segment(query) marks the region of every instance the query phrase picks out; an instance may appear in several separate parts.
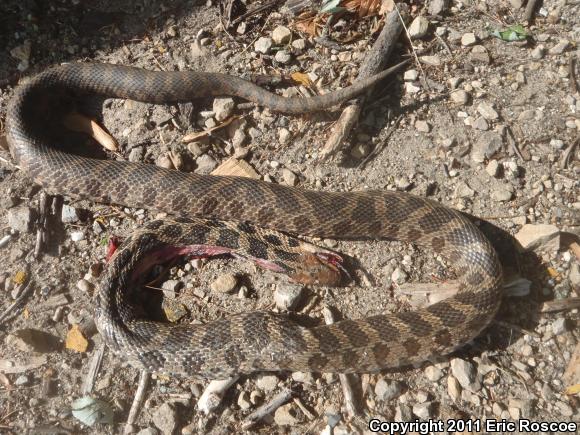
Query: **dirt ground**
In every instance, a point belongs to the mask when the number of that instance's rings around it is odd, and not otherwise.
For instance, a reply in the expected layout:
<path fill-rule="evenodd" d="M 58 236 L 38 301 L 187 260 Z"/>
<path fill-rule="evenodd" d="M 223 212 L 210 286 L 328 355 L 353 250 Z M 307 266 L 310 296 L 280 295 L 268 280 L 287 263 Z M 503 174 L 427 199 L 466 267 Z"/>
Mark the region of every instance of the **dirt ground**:
<path fill-rule="evenodd" d="M 224 31 L 224 16 L 215 2 L 139 0 L 59 0 L 54 2 L 2 0 L 0 10 L 0 282 L 0 320 L 0 434 L 228 433 L 241 430 L 248 415 L 283 391 L 292 390 L 293 398 L 249 430 L 263 433 L 366 434 L 371 417 L 390 422 L 451 419 L 580 422 L 579 378 L 572 359 L 579 354 L 580 246 L 579 152 L 580 108 L 578 54 L 580 3 L 574 0 L 545 0 L 537 9 L 526 40 L 507 42 L 493 34 L 523 21 L 524 8 L 515 0 L 452 1 L 432 14 L 438 3 L 410 3 L 411 20 L 422 15 L 429 27 L 411 43 L 403 34 L 389 64 L 410 56 L 414 59 L 404 72 L 376 87 L 341 154 L 321 162 L 320 153 L 342 108 L 304 116 L 285 116 L 236 100 L 235 121 L 186 145 L 182 137 L 220 125 L 220 102 L 209 98 L 172 106 L 157 106 L 126 100 L 83 98 L 76 109 L 100 123 L 120 144 L 117 153 L 103 152 L 87 137 L 78 142 L 91 153 L 112 159 L 138 161 L 207 174 L 232 157 L 248 163 L 263 180 L 318 190 L 341 191 L 392 189 L 428 197 L 474 216 L 499 252 L 505 270 L 506 294 L 497 317 L 478 338 L 450 356 L 414 367 L 354 377 L 359 416 L 349 416 L 339 378 L 330 374 L 282 373 L 245 375 L 228 389 L 218 407 L 207 415 L 197 405 L 208 382 L 154 374 L 134 425 L 126 427 L 140 372 L 106 350 L 95 374 L 91 370 L 104 347 L 91 322 L 94 291 L 111 236 L 128 236 L 133 229 L 158 216 L 157 212 L 55 197 L 45 216 L 48 242 L 38 257 L 35 251 L 43 191 L 17 167 L 3 141 L 5 110 L 18 82 L 58 63 L 82 61 L 110 62 L 157 70 L 203 70 L 253 78 L 258 75 L 283 78 L 269 88 L 286 96 L 320 93 L 346 86 L 355 79 L 360 63 L 380 30 L 380 16 L 335 15 L 326 28 L 320 20 L 324 38 L 309 34 L 301 21 L 278 6 L 243 18 Z M 238 312 L 265 309 L 282 310 L 287 296 L 298 314 L 311 317 L 310 324 L 323 322 L 323 308 L 331 307 L 344 318 L 359 318 L 427 303 L 424 292 L 411 292 L 412 283 L 438 283 L 447 288 L 454 276 L 440 257 L 398 241 L 314 241 L 351 258 L 353 282 L 338 288 L 302 287 L 249 263 L 225 258 L 174 263 L 156 286 L 166 291 L 145 290 L 157 308 L 178 322 L 207 322 Z M 80 421 L 73 402 L 85 396 L 100 400 L 100 412 L 112 412 L 112 422 L 88 426 Z M 261 4 L 235 2 L 232 19 Z M 291 74 L 311 79 L 309 90 L 291 80 Z M 524 252 L 516 245 L 535 239 L 536 243 Z M 422 30 L 409 26 L 412 36 Z"/>

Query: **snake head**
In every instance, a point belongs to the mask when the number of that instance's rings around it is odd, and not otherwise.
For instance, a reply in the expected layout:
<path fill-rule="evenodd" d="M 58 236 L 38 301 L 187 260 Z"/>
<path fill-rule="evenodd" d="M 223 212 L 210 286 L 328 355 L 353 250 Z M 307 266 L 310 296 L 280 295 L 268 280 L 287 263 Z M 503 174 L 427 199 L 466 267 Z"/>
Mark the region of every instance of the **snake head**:
<path fill-rule="evenodd" d="M 290 278 L 299 283 L 332 286 L 337 286 L 341 283 L 343 276 L 342 272 L 348 274 L 342 265 L 343 261 L 342 257 L 335 253 L 305 242 L 302 242 L 300 247 L 303 251 L 298 260 L 294 266 L 294 271 L 288 275 Z"/>

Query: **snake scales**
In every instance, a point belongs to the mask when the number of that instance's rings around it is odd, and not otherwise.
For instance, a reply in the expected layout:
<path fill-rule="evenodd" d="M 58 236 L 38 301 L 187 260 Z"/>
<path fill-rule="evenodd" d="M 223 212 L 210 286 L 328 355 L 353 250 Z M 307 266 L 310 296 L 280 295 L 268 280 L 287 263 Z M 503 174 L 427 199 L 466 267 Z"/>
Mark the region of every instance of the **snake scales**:
<path fill-rule="evenodd" d="M 112 65 L 75 63 L 47 70 L 18 87 L 8 109 L 6 123 L 9 146 L 17 163 L 37 182 L 50 191 L 84 199 L 164 211 L 179 217 L 171 222 L 153 221 L 127 239 L 118 249 L 99 285 L 95 314 L 97 326 L 109 346 L 133 365 L 155 371 L 189 374 L 196 377 L 217 378 L 260 370 L 280 370 L 330 372 L 365 372 L 422 361 L 434 355 L 446 354 L 477 335 L 492 319 L 500 303 L 501 268 L 494 249 L 477 228 L 462 214 L 430 200 L 404 193 L 384 191 L 368 191 L 341 193 L 308 191 L 244 178 L 206 176 L 169 170 L 145 164 L 91 159 L 64 152 L 45 131 L 48 103 L 54 95 L 73 91 L 157 103 L 167 103 L 214 95 L 236 95 L 281 112 L 300 113 L 327 108 L 363 92 L 389 72 L 314 99 L 283 98 L 236 77 L 210 73 L 178 72 L 154 72 Z M 252 258 L 269 268 L 287 273 L 301 282 L 336 283 L 340 258 L 274 231 L 329 238 L 392 238 L 417 244 L 434 250 L 453 264 L 461 284 L 457 295 L 420 310 L 345 321 L 307 329 L 296 324 L 285 315 L 268 312 L 250 312 L 200 325 L 155 323 L 141 318 L 133 302 L 136 283 L 149 266 L 180 254 L 205 255 L 226 252 Z"/>

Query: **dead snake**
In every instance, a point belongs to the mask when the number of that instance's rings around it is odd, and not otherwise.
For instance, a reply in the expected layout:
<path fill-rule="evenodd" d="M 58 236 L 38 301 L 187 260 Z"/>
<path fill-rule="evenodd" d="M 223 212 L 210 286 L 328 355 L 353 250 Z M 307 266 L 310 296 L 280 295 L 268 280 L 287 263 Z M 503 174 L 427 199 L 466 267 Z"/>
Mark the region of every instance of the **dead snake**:
<path fill-rule="evenodd" d="M 385 191 L 337 192 L 316 192 L 243 178 L 206 176 L 169 170 L 145 164 L 93 159 L 63 152 L 43 129 L 51 95 L 71 91 L 157 103 L 184 101 L 205 96 L 234 95 L 284 113 L 302 113 L 323 109 L 358 95 L 390 73 L 383 73 L 336 92 L 313 98 L 282 98 L 239 78 L 215 73 L 177 72 L 155 72 L 115 65 L 74 63 L 49 69 L 18 87 L 9 105 L 6 120 L 7 139 L 13 156 L 22 169 L 49 191 L 101 202 L 153 209 L 188 218 L 167 222 L 153 221 L 128 239 L 117 251 L 99 285 L 95 314 L 97 326 L 108 346 L 134 365 L 148 370 L 187 374 L 197 377 L 218 378 L 261 370 L 283 370 L 317 372 L 368 372 L 423 361 L 434 355 L 446 354 L 479 334 L 489 323 L 500 306 L 502 271 L 493 247 L 472 222 L 460 213 L 433 201 L 404 193 Z M 134 306 L 132 289 L 142 272 L 155 263 L 180 254 L 206 255 L 222 251 L 254 259 L 273 270 L 284 271 L 301 282 L 335 283 L 340 258 L 271 230 L 328 238 L 392 238 L 430 248 L 452 263 L 460 280 L 460 291 L 452 297 L 420 310 L 338 322 L 332 325 L 304 328 L 291 321 L 288 316 L 269 312 L 250 312 L 200 325 L 158 323 L 142 319 Z"/>

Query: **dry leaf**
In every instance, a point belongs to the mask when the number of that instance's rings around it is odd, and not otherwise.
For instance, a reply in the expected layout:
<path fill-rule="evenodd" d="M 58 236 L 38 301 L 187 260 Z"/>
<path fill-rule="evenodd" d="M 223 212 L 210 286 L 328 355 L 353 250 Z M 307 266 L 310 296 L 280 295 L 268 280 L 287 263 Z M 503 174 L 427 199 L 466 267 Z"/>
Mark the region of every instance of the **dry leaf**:
<path fill-rule="evenodd" d="M 26 280 L 27 276 L 25 272 L 23 271 L 17 271 L 13 278 L 13 282 L 18 285 L 23 284 Z"/>
<path fill-rule="evenodd" d="M 574 254 L 577 260 L 580 261 L 580 244 L 576 243 L 578 242 L 574 242 L 570 244 L 570 248 Z"/>
<path fill-rule="evenodd" d="M 212 171 L 211 175 L 228 176 L 238 176 L 250 178 L 259 179 L 260 177 L 258 173 L 246 162 L 242 160 L 238 160 L 232 157 L 231 157 L 216 168 Z"/>
<path fill-rule="evenodd" d="M 565 390 L 565 393 L 568 395 L 573 395 L 580 394 L 580 384 L 576 384 L 569 387 Z"/>
<path fill-rule="evenodd" d="M 118 142 L 94 121 L 78 113 L 70 113 L 64 117 L 64 125 L 71 130 L 88 134 L 92 137 L 102 146 L 108 150 L 113 151 L 118 151 Z"/>
<path fill-rule="evenodd" d="M 41 355 L 32 357 L 27 360 L 27 364 L 19 364 L 12 360 L 6 360 L 0 359 L 0 372 L 7 374 L 14 374 L 21 373 L 26 371 L 35 369 L 47 363 L 47 355 Z"/>
<path fill-rule="evenodd" d="M 326 16 L 322 15 L 316 15 L 311 12 L 305 12 L 299 16 L 295 22 L 294 27 L 297 31 L 305 33 L 311 36 L 318 36 L 318 29 L 322 27 L 326 21 Z"/>
<path fill-rule="evenodd" d="M 196 141 L 200 138 L 208 136 L 212 132 L 222 128 L 230 124 L 234 120 L 240 118 L 239 116 L 233 116 L 226 119 L 222 123 L 211 128 L 200 132 L 195 132 L 188 134 L 182 138 L 182 143 L 188 143 Z"/>
<path fill-rule="evenodd" d="M 73 350 L 79 352 L 86 352 L 88 345 L 88 340 L 85 338 L 78 325 L 74 324 L 67 334 L 65 345 L 67 349 Z"/>
<path fill-rule="evenodd" d="M 297 83 L 307 87 L 311 87 L 313 85 L 312 81 L 308 75 L 304 73 L 299 72 L 295 72 L 290 75 L 293 80 Z"/>
<path fill-rule="evenodd" d="M 350 12 L 356 12 L 360 18 L 364 17 L 378 14 L 381 6 L 380 0 L 346 0 L 340 4 Z"/>

